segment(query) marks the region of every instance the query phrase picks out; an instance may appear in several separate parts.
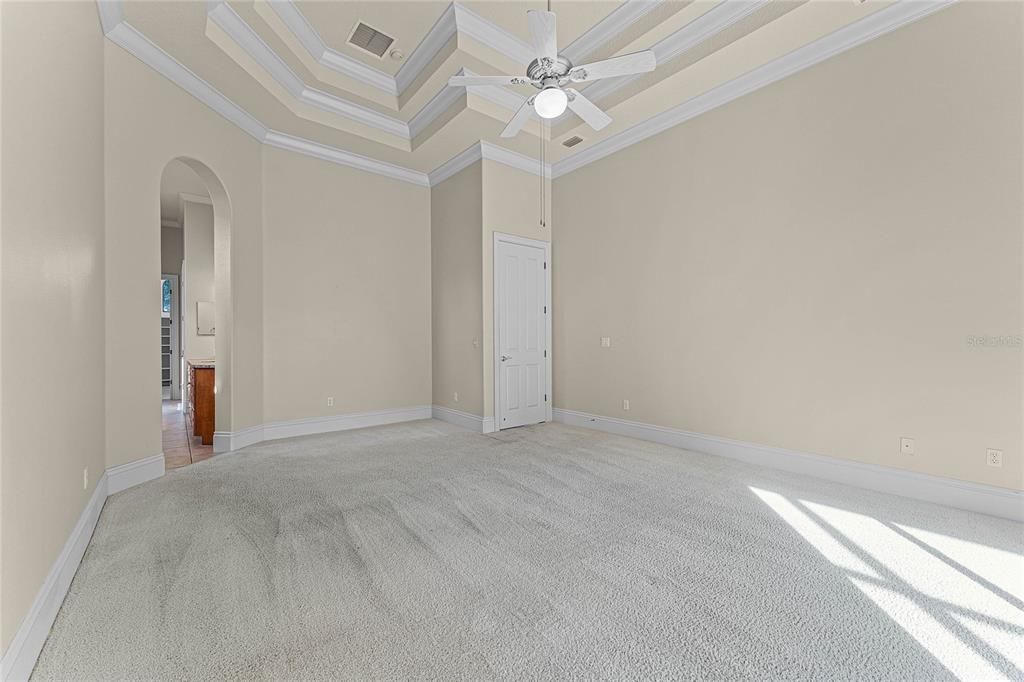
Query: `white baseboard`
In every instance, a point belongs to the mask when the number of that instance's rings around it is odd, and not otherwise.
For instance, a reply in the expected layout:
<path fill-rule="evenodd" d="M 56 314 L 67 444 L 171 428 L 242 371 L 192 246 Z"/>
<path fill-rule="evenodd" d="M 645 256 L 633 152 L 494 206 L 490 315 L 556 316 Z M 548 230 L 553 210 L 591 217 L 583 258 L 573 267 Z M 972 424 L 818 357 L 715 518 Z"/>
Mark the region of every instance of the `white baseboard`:
<path fill-rule="evenodd" d="M 271 423 L 263 426 L 263 440 L 272 440 L 368 427 L 417 420 L 430 419 L 432 415 L 431 406 L 417 406 L 377 411 Z"/>
<path fill-rule="evenodd" d="M 814 454 L 717 437 L 654 425 L 556 408 L 554 412 L 554 420 L 570 425 L 590 428 L 685 449 L 729 458 L 869 489 L 1024 522 L 1024 493 L 1002 488 Z"/>
<path fill-rule="evenodd" d="M 111 495 L 131 487 L 163 476 L 165 472 L 165 462 L 163 452 L 149 457 L 106 469 L 107 483 L 107 494 Z"/>
<path fill-rule="evenodd" d="M 473 414 L 441 406 L 435 405 L 432 408 L 433 418 L 444 421 L 477 433 L 489 433 L 486 429 L 486 422 L 493 424 L 493 418 L 486 418 Z"/>
<path fill-rule="evenodd" d="M 108 492 L 108 478 L 105 472 L 100 478 L 93 493 L 57 559 L 51 569 L 0 663 L 0 679 L 10 682 L 20 682 L 29 678 L 91 538 Z"/>
<path fill-rule="evenodd" d="M 251 427 L 233 432 L 223 432 L 215 431 L 213 437 L 213 449 L 215 453 L 222 453 L 240 449 L 244 447 L 258 443 L 264 440 L 264 427 L 261 425 Z"/>
<path fill-rule="evenodd" d="M 390 424 L 408 421 L 429 419 L 433 416 L 431 406 L 413 406 L 375 411 L 275 422 L 248 428 L 237 432 L 214 432 L 214 452 L 225 452 L 239 449 L 259 442 Z"/>

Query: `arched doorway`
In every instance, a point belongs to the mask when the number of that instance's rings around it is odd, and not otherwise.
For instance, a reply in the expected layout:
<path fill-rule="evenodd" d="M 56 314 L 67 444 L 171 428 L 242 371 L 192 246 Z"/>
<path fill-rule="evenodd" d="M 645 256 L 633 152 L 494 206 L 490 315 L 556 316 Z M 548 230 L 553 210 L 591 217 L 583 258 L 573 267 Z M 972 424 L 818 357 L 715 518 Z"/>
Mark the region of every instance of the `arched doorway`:
<path fill-rule="evenodd" d="M 189 157 L 176 157 L 165 165 L 160 184 L 161 241 L 161 342 L 162 442 L 166 469 L 173 469 L 206 459 L 215 453 L 214 431 L 230 431 L 230 380 L 232 327 L 230 251 L 231 209 L 227 191 L 217 175 L 204 163 Z"/>

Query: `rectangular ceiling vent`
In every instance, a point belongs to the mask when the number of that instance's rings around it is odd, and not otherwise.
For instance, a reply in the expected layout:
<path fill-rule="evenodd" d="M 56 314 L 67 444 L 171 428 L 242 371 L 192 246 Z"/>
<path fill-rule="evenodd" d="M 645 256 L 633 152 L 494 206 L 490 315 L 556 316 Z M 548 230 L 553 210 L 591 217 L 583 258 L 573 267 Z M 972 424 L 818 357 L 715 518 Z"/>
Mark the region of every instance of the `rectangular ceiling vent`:
<path fill-rule="evenodd" d="M 362 22 L 358 22 L 353 31 L 349 39 L 349 43 L 378 57 L 383 58 L 390 46 L 394 42 L 393 38 L 369 26 Z"/>
<path fill-rule="evenodd" d="M 577 136 L 573 136 L 562 142 L 563 146 L 570 148 L 578 144 L 583 141 L 583 138 Z"/>

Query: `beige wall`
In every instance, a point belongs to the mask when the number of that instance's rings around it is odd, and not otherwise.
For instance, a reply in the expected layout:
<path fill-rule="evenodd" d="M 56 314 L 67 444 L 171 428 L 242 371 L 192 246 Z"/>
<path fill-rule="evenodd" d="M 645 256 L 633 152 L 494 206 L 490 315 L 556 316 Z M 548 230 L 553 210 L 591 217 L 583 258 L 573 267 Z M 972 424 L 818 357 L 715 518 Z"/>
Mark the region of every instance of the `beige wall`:
<path fill-rule="evenodd" d="M 482 332 L 483 328 L 482 273 L 483 208 L 482 163 L 477 162 L 432 188 L 430 205 L 432 301 L 432 335 L 433 365 L 432 378 L 433 404 L 479 416 L 483 416 Z M 456 392 L 460 395 L 457 402 L 454 397 Z"/>
<path fill-rule="evenodd" d="M 431 404 L 430 275 L 430 189 L 265 146 L 263 153 L 265 388 L 265 421 L 270 422 Z M 327 407 L 327 397 L 335 397 L 334 406 Z"/>
<path fill-rule="evenodd" d="M 551 181 L 545 180 L 545 226 L 541 226 L 541 177 L 489 160 L 483 160 L 483 222 L 482 277 L 483 329 L 482 356 L 484 411 L 486 417 L 494 417 L 494 374 L 493 255 L 493 233 L 498 232 L 550 242 L 553 229 L 550 211 Z"/>
<path fill-rule="evenodd" d="M 550 242 L 550 215 L 547 226 L 541 226 L 540 205 L 541 177 L 486 159 L 465 169 L 432 189 L 431 204 L 433 328 L 433 403 L 490 419 L 494 416 L 493 324 L 493 236 L 496 231 Z M 550 196 L 550 181 L 546 181 L 545 193 Z M 458 390 L 459 402 L 453 399 Z"/>
<path fill-rule="evenodd" d="M 0 246 L 2 278 L 0 297 L 0 422 L 0 469 L 3 475 L 0 496 L 0 651 L 5 651 L 85 506 L 105 468 L 103 403 L 104 357 L 104 282 L 103 101 L 103 49 L 96 8 L 93 3 L 24 3 L 0 2 L 2 97 Z M 144 289 L 153 301 L 158 273 L 153 270 Z M 83 470 L 87 467 L 90 479 L 83 489 Z"/>
<path fill-rule="evenodd" d="M 181 263 L 184 256 L 183 233 L 182 229 L 170 227 L 161 227 L 161 240 L 160 244 L 161 252 L 161 274 L 180 274 Z"/>
<path fill-rule="evenodd" d="M 106 281 L 107 326 L 106 349 L 107 372 L 106 405 L 108 467 L 160 453 L 160 383 L 144 379 L 157 376 L 158 355 L 153 350 L 159 312 L 152 299 L 152 285 L 160 267 L 159 204 L 161 178 L 167 163 L 178 157 L 194 158 L 213 171 L 230 199 L 230 211 L 221 211 L 216 219 L 230 219 L 230 228 L 217 229 L 218 257 L 230 262 L 218 264 L 216 357 L 218 361 L 217 430 L 238 430 L 262 422 L 262 289 L 261 144 L 116 45 L 105 42 L 107 276 Z"/>
<path fill-rule="evenodd" d="M 1022 122 L 1021 4 L 962 3 L 554 181 L 555 406 L 1021 490 L 1021 347 L 973 347 L 966 340 L 973 335 L 1022 335 Z M 986 447 L 1005 450 L 1003 469 L 985 466 Z M 916 438 L 915 456 L 898 455 L 900 436 Z M 601 336 L 612 336 L 612 348 L 600 348 Z"/>
<path fill-rule="evenodd" d="M 184 313 L 183 338 L 183 357 L 187 359 L 206 359 L 215 358 L 215 336 L 197 334 L 197 306 L 200 301 L 216 302 L 214 264 L 214 211 L 211 205 L 184 200 L 182 204 L 185 259 L 185 281 L 183 289 L 186 297 Z"/>

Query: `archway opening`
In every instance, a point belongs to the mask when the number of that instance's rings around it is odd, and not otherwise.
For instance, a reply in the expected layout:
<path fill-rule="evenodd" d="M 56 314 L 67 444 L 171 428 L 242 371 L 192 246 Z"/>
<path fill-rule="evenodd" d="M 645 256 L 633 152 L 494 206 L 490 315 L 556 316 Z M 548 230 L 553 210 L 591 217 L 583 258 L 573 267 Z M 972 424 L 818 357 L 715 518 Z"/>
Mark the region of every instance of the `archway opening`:
<path fill-rule="evenodd" d="M 165 164 L 160 183 L 160 374 L 162 405 L 162 442 L 166 469 L 178 468 L 211 457 L 218 448 L 214 434 L 231 429 L 230 370 L 231 331 L 230 244 L 231 212 L 229 198 L 222 182 L 207 165 L 191 157 L 178 157 Z"/>

